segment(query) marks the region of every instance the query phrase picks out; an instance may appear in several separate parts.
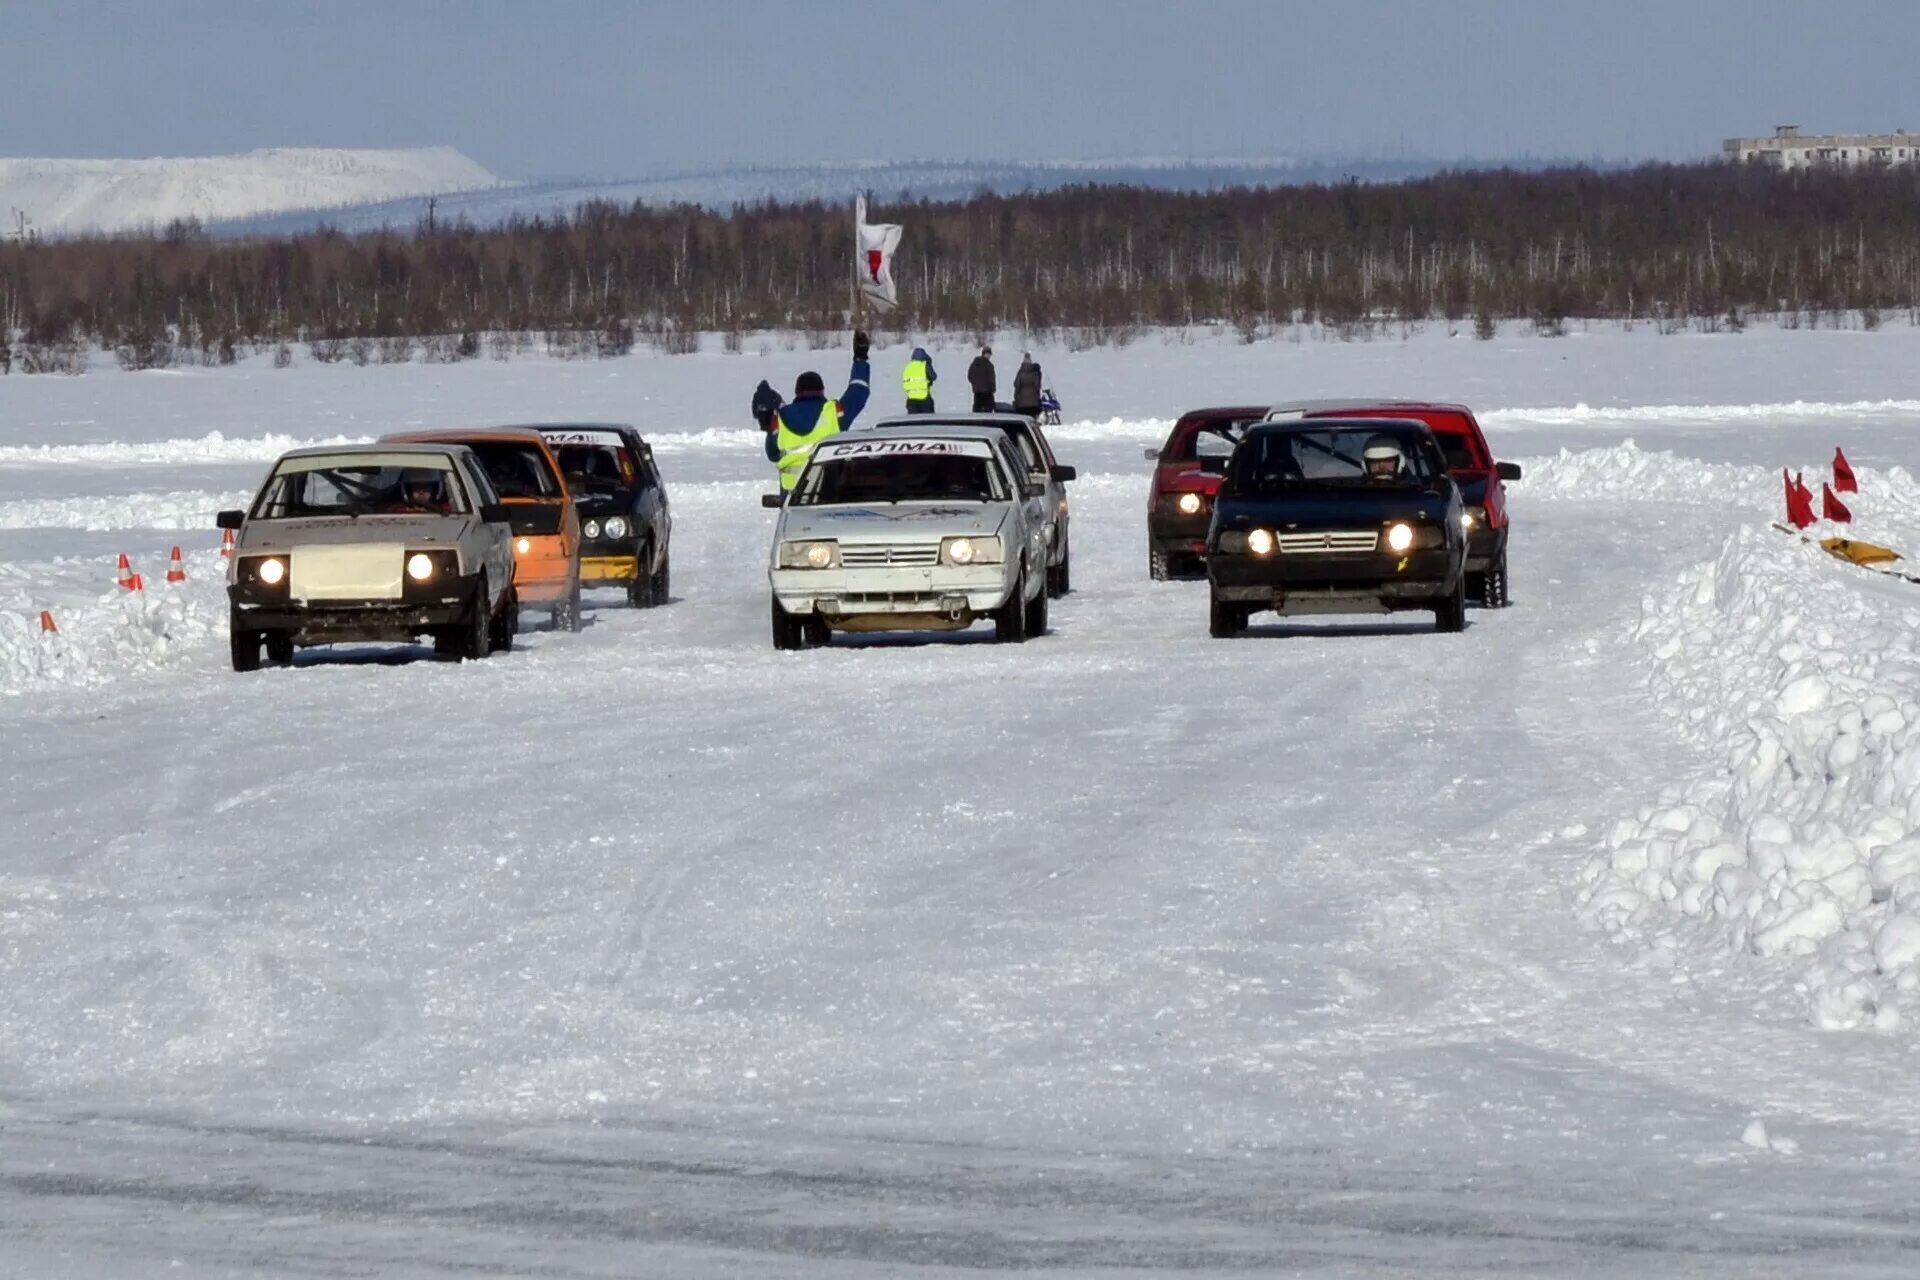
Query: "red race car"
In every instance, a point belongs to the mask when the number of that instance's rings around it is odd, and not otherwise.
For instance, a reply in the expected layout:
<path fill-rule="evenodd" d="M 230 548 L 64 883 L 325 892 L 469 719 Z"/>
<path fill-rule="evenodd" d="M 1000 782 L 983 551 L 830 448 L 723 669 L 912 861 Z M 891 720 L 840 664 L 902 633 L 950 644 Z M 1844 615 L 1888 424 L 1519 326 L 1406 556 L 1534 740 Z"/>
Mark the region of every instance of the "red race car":
<path fill-rule="evenodd" d="M 1473 412 L 1464 405 L 1410 400 L 1297 401 L 1273 406 L 1267 418 L 1394 418 L 1418 421 L 1428 425 L 1443 451 L 1466 508 L 1468 526 L 1467 595 L 1485 607 L 1502 608 L 1509 604 L 1507 559 L 1508 517 L 1504 483 L 1521 479 L 1521 468 L 1516 464 L 1495 461 Z"/>
<path fill-rule="evenodd" d="M 1266 418 L 1269 406 L 1199 409 L 1179 417 L 1162 446 L 1146 448 L 1145 457 L 1156 462 L 1148 497 L 1149 571 L 1154 580 L 1198 575 L 1202 567 L 1213 505 L 1229 458 L 1247 427 Z"/>

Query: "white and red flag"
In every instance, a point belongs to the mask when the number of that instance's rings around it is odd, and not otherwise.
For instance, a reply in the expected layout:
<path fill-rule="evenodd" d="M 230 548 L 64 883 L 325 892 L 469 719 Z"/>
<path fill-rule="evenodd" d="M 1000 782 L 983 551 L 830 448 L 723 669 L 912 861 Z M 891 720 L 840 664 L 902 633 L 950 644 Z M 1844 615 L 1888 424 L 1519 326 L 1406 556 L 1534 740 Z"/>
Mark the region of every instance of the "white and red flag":
<path fill-rule="evenodd" d="M 902 227 L 896 224 L 868 224 L 866 220 L 866 199 L 861 195 L 856 203 L 856 278 L 862 295 L 868 304 L 879 310 L 891 310 L 897 303 L 897 292 L 891 269 L 892 257 L 901 239 Z"/>

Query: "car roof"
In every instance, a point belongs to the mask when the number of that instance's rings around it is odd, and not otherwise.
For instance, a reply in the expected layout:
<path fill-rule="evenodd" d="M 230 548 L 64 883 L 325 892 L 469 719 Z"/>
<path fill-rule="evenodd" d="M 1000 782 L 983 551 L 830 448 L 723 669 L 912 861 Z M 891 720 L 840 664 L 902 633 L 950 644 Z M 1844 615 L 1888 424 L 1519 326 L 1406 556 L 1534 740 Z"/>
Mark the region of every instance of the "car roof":
<path fill-rule="evenodd" d="M 912 428 L 916 434 L 922 434 L 930 437 L 973 440 L 992 442 L 1005 440 L 1005 432 L 995 425 L 977 425 L 937 419 L 928 422 L 925 414 L 911 417 L 886 419 L 859 427 L 843 435 L 865 435 L 874 434 L 884 427 L 891 433 L 896 428 Z M 984 419 L 990 415 L 976 415 Z"/>
<path fill-rule="evenodd" d="M 1184 411 L 1179 416 L 1179 420 L 1202 418 L 1233 418 L 1262 417 L 1278 406 L 1266 405 L 1258 406 L 1218 406 Z"/>
<path fill-rule="evenodd" d="M 944 429 L 972 429 L 1002 434 L 1007 426 L 1036 427 L 1033 419 L 1023 414 L 1011 413 L 949 413 L 894 416 L 882 418 L 856 429 L 863 430 L 904 427 L 934 427 Z"/>
<path fill-rule="evenodd" d="M 307 446 L 286 451 L 281 458 L 315 457 L 351 453 L 389 453 L 412 456 L 458 454 L 471 452 L 466 446 L 453 441 L 432 443 L 418 442 L 390 442 L 381 440 L 357 444 L 345 444 L 322 446 Z"/>
<path fill-rule="evenodd" d="M 1385 427 L 1403 429 L 1412 428 L 1432 434 L 1430 425 L 1418 419 L 1382 415 L 1332 418 L 1340 430 Z M 1285 419 L 1255 423 L 1248 433 L 1276 433 L 1289 430 L 1329 430 L 1328 420 L 1307 419 Z"/>
<path fill-rule="evenodd" d="M 449 427 L 402 431 L 390 433 L 381 439 L 400 442 L 439 443 L 459 443 L 479 437 L 545 445 L 545 438 L 532 428 L 497 426 L 473 426 L 469 427 Z"/>
<path fill-rule="evenodd" d="M 1269 406 L 1266 412 L 1331 413 L 1348 413 L 1395 409 L 1457 412 L 1472 416 L 1472 411 L 1463 404 L 1412 399 L 1355 397 L 1346 399 L 1323 398 L 1281 402 Z"/>
<path fill-rule="evenodd" d="M 608 431 L 639 434 L 637 427 L 627 423 L 590 421 L 555 421 L 537 423 L 505 424 L 515 428 L 542 432 L 551 431 Z"/>

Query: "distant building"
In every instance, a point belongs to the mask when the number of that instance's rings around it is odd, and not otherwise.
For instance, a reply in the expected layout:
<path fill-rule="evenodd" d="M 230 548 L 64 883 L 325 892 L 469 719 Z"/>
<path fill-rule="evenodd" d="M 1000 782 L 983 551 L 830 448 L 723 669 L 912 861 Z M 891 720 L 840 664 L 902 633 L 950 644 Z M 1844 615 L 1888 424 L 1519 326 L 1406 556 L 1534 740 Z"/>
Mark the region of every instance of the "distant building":
<path fill-rule="evenodd" d="M 1902 164 L 1920 162 L 1920 135 L 1900 130 L 1890 134 L 1802 135 L 1797 125 L 1777 125 L 1772 136 L 1732 138 L 1723 143 L 1724 156 L 1731 161 L 1757 163 L 1771 168 L 1790 169 L 1824 165 Z"/>

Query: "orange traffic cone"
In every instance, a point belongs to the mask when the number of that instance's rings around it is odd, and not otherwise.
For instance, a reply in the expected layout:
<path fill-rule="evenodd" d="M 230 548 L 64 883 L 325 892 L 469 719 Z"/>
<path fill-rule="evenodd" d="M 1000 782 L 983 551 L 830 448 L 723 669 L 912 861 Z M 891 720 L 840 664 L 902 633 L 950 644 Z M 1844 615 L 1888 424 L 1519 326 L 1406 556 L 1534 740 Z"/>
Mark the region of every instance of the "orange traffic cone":
<path fill-rule="evenodd" d="M 176 545 L 172 548 L 169 566 L 166 576 L 167 583 L 183 583 L 187 581 L 187 576 L 183 564 L 180 547 Z"/>
<path fill-rule="evenodd" d="M 116 585 L 129 590 L 140 590 L 138 575 L 133 572 L 127 554 L 123 552 L 118 555 Z"/>
<path fill-rule="evenodd" d="M 45 634 L 59 634 L 50 610 L 42 610 L 39 615 L 41 632 Z"/>
<path fill-rule="evenodd" d="M 121 584 L 131 591 L 138 592 L 144 591 L 144 583 L 143 576 L 137 572 L 133 574 L 129 580 Z"/>
<path fill-rule="evenodd" d="M 220 554 L 224 558 L 231 558 L 234 553 L 235 538 L 233 529 L 224 529 Z"/>

